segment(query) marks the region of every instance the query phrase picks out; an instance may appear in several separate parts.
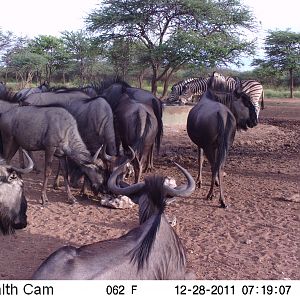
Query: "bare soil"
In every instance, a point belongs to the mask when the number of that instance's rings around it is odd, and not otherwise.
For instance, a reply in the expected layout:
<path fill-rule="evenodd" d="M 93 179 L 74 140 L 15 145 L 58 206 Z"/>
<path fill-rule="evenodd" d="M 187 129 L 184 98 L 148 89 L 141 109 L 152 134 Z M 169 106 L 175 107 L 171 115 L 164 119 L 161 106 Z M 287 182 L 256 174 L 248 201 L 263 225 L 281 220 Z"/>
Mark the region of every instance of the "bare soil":
<path fill-rule="evenodd" d="M 224 209 L 219 208 L 217 187 L 214 200 L 206 200 L 210 181 L 210 175 L 208 163 L 204 166 L 204 184 L 201 190 L 197 189 L 190 198 L 178 199 L 167 208 L 166 214 L 172 220 L 175 216 L 177 221 L 176 230 L 186 248 L 189 268 L 197 274 L 198 279 L 262 279 L 300 279 L 300 154 L 300 100 L 273 99 L 266 101 L 266 109 L 261 112 L 260 123 L 257 127 L 244 132 L 239 132 L 229 155 L 225 169 L 227 174 L 224 178 L 225 196 L 230 208 Z M 59 247 L 69 244 L 78 246 L 120 236 L 138 224 L 137 208 L 119 210 L 102 207 L 98 199 L 92 196 L 87 199 L 80 197 L 79 190 L 73 189 L 75 195 L 79 200 L 78 204 L 71 205 L 66 202 L 66 195 L 63 187 L 59 190 L 54 190 L 49 186 L 48 195 L 50 202 L 44 209 L 39 203 L 42 179 L 42 174 L 30 173 L 24 177 L 28 206 L 29 225 L 12 236 L 0 236 L 0 280 L 9 279 L 29 279 L 34 271 L 47 256 Z M 184 125 L 165 126 L 161 155 L 155 158 L 155 173 L 174 177 L 179 185 L 183 178 L 177 171 L 172 161 L 178 162 L 189 170 L 195 178 L 197 174 L 197 148 L 189 139 Z M 43 153 L 37 153 L 39 165 L 43 166 Z"/>

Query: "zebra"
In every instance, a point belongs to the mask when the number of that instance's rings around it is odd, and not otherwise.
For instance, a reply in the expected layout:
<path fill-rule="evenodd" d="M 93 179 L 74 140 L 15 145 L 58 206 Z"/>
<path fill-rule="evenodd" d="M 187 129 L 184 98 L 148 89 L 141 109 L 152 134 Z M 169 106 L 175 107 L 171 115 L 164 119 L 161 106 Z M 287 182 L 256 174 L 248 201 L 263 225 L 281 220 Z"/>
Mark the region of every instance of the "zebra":
<path fill-rule="evenodd" d="M 191 77 L 193 78 L 188 78 L 178 82 L 172 86 L 171 91 L 167 100 L 166 101 L 167 104 L 173 104 L 179 101 L 181 101 L 179 97 L 182 93 L 185 86 L 185 85 L 194 80 L 201 78 L 202 77 Z"/>
<path fill-rule="evenodd" d="M 258 81 L 250 79 L 251 80 L 242 80 L 240 81 L 233 77 L 225 77 L 228 88 L 228 90 L 233 92 L 237 87 L 239 81 L 241 84 L 241 91 L 249 95 L 252 103 L 255 107 L 256 113 L 258 117 L 260 109 L 264 109 L 264 93 L 262 85 Z M 178 97 L 181 99 L 182 103 L 186 102 L 190 100 L 192 96 L 197 95 L 201 96 L 207 89 L 208 78 L 202 78 L 197 80 L 193 80 L 185 84 L 182 88 L 182 93 Z M 258 103 L 261 98 L 261 104 Z"/>
<path fill-rule="evenodd" d="M 206 78 L 200 77 L 197 79 L 195 79 L 185 84 L 182 89 L 182 93 L 179 95 L 179 99 L 182 103 L 186 103 L 187 102 L 192 101 L 193 96 L 198 96 L 198 99 L 205 93 L 207 89 L 207 85 L 209 80 L 209 77 Z"/>

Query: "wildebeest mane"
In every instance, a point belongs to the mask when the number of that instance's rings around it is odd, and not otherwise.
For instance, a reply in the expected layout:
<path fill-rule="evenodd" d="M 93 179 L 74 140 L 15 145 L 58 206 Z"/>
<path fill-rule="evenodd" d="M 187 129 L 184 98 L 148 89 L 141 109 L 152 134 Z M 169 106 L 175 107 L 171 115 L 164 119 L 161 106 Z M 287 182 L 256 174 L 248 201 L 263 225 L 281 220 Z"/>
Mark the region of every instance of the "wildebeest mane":
<path fill-rule="evenodd" d="M 138 263 L 138 270 L 142 269 L 144 265 L 147 261 L 151 251 L 153 244 L 155 240 L 155 237 L 160 225 L 162 215 L 164 212 L 166 205 L 166 199 L 163 186 L 165 178 L 161 176 L 153 176 L 145 178 L 145 188 L 147 197 L 146 201 L 140 201 L 139 203 L 140 209 L 139 207 L 140 224 L 144 223 L 153 216 L 154 219 L 149 229 L 144 236 L 141 241 L 137 244 L 135 248 L 131 250 L 128 254 L 131 254 L 131 262 Z"/>
<path fill-rule="evenodd" d="M 0 100 L 1 100 L 12 103 L 17 103 L 18 101 L 16 97 L 16 93 L 13 92 L 12 89 L 8 88 L 10 89 L 5 89 L 5 90 L 1 92 L 0 96 Z"/>
<path fill-rule="evenodd" d="M 84 92 L 81 88 L 73 87 L 67 87 L 64 86 L 60 87 L 54 87 L 50 88 L 50 90 L 48 91 L 53 92 L 58 94 L 62 93 L 66 93 L 79 92 Z"/>
<path fill-rule="evenodd" d="M 92 102 L 92 101 L 97 99 L 101 99 L 101 98 L 106 100 L 107 99 L 103 96 L 99 97 L 101 96 L 94 96 L 96 97 L 87 98 L 80 100 L 77 101 L 81 101 L 83 103 L 87 103 Z"/>
<path fill-rule="evenodd" d="M 100 95 L 104 92 L 104 90 L 110 87 L 111 85 L 116 84 L 120 84 L 122 87 L 122 93 L 126 91 L 126 88 L 130 88 L 132 86 L 130 85 L 119 77 L 115 77 L 113 78 L 107 78 L 99 82 L 93 82 L 91 85 L 99 96 Z"/>

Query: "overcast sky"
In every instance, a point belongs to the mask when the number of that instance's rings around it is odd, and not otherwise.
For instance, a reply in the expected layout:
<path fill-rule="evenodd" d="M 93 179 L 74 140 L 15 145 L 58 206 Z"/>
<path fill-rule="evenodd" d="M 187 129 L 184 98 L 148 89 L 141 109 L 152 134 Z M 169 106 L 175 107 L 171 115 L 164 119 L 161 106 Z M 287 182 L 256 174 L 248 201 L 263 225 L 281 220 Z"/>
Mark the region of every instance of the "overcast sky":
<path fill-rule="evenodd" d="M 59 36 L 61 31 L 76 31 L 85 27 L 84 20 L 91 11 L 96 8 L 101 1 L 97 0 L 53 0 L 49 1 L 33 0 L 5 0 L 1 2 L 0 27 L 2 31 L 11 31 L 18 36 L 27 36 L 31 38 L 40 35 L 50 35 Z M 245 5 L 249 6 L 260 25 L 260 32 L 256 35 L 261 46 L 264 38 L 268 30 L 275 30 L 279 29 L 285 30 L 288 28 L 295 32 L 300 32 L 300 21 L 299 17 L 300 11 L 300 0 L 285 0 L 281 1 L 269 0 L 241 0 Z"/>

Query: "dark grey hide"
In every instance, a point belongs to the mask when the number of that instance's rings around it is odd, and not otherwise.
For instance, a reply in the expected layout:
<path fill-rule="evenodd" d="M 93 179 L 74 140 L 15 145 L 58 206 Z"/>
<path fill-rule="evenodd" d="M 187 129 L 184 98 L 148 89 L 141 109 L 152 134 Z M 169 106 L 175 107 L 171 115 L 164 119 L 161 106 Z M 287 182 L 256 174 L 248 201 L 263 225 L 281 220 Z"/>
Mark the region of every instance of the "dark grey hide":
<path fill-rule="evenodd" d="M 112 170 L 117 165 L 117 154 L 115 133 L 114 126 L 114 117 L 110 106 L 103 97 L 97 97 L 95 98 L 81 100 L 77 100 L 67 105 L 62 104 L 61 106 L 67 110 L 73 115 L 77 122 L 79 132 L 83 140 L 91 154 L 94 155 L 102 145 L 104 146 L 103 151 L 101 151 L 99 156 L 105 171 L 104 185 L 105 187 Z M 83 173 L 78 172 L 78 168 L 74 169 L 72 161 L 68 163 L 71 170 L 71 182 L 74 184 L 77 180 L 76 178 L 80 177 Z M 82 191 L 84 192 L 84 187 Z"/>
<path fill-rule="evenodd" d="M 27 97 L 25 101 L 21 101 L 25 105 L 31 104 L 32 105 L 51 105 L 58 102 L 59 101 L 65 105 L 71 104 L 73 101 L 87 99 L 91 98 L 88 95 L 81 91 L 77 89 L 62 89 L 62 90 L 39 93 L 32 94 Z"/>
<path fill-rule="evenodd" d="M 43 96 L 33 95 L 26 99 L 26 103 L 31 105 L 40 106 L 44 105 L 62 107 L 72 114 L 77 123 L 79 132 L 88 150 L 89 150 L 93 156 L 103 144 L 105 151 L 100 152 L 100 159 L 102 160 L 106 175 L 105 182 L 107 181 L 113 167 L 115 167 L 117 153 L 113 114 L 110 105 L 102 97 L 91 98 L 89 97 L 79 90 L 67 89 L 54 93 L 45 93 Z M 78 170 L 74 169 L 74 164 L 70 160 L 68 164 L 71 171 L 72 177 L 79 177 L 82 175 Z M 55 181 L 55 186 L 58 186 L 58 174 Z M 72 182 L 78 181 L 74 178 L 71 179 Z"/>
<path fill-rule="evenodd" d="M 32 279 L 44 280 L 61 279 L 100 279 L 104 280 L 133 279 L 194 279 L 194 274 L 187 272 L 185 250 L 179 238 L 167 220 L 164 214 L 167 198 L 176 196 L 181 197 L 189 196 L 195 188 L 195 183 L 191 175 L 183 167 L 178 166 L 187 179 L 187 185 L 181 186 L 176 189 L 172 189 L 164 185 L 164 178 L 159 176 L 153 176 L 140 183 L 122 188 L 116 185 L 116 179 L 122 173 L 123 165 L 110 176 L 109 187 L 113 193 L 129 195 L 139 206 L 139 213 L 140 225 L 119 238 L 102 241 L 80 247 L 65 246 L 56 251 L 47 258 L 33 275 Z"/>
<path fill-rule="evenodd" d="M 157 135 L 158 127 L 157 120 L 153 111 L 149 106 L 135 101 L 125 93 L 121 97 L 118 105 L 115 110 L 116 125 L 123 147 L 126 152 L 130 152 L 129 147 L 133 149 L 135 153 L 135 159 L 132 161 L 135 174 L 135 182 L 140 181 L 141 175 L 144 170 L 146 171 L 150 161 L 152 160 L 152 156 L 155 139 Z"/>
<path fill-rule="evenodd" d="M 21 177 L 21 174 L 29 173 L 33 168 L 33 162 L 26 152 L 24 151 L 25 154 L 28 159 L 28 166 L 23 169 L 17 168 L 7 164 L 3 159 L 0 159 L 0 233 L 6 235 L 12 233 L 17 229 L 21 229 L 27 227 L 27 217 L 26 213 L 27 209 L 27 202 L 24 194 L 23 181 Z"/>
<path fill-rule="evenodd" d="M 202 97 L 200 101 L 193 107 L 189 113 L 187 121 L 187 132 L 190 138 L 198 146 L 198 171 L 197 182 L 199 187 L 201 187 L 202 177 L 203 150 L 211 166 L 212 177 L 211 184 L 207 199 L 212 199 L 215 181 L 219 182 L 220 190 L 219 200 L 222 208 L 226 207 L 222 181 L 223 174 L 223 170 L 228 152 L 233 142 L 237 128 L 241 128 L 245 130 L 249 127 L 254 127 L 257 123 L 257 119 L 254 106 L 251 102 L 249 97 L 245 94 L 227 94 L 225 79 L 213 75 L 208 90 Z"/>
<path fill-rule="evenodd" d="M 118 105 L 119 105 L 122 94 L 125 93 L 133 100 L 139 103 L 145 104 L 152 108 L 154 115 L 156 116 L 158 127 L 156 138 L 156 146 L 157 152 L 159 152 L 160 146 L 161 141 L 163 133 L 163 126 L 162 119 L 163 109 L 162 102 L 150 92 L 146 90 L 138 88 L 132 87 L 125 82 L 116 80 L 116 82 L 105 84 L 100 88 L 98 90 L 99 95 L 103 96 L 108 102 L 111 106 L 114 113 Z"/>
<path fill-rule="evenodd" d="M 14 99 L 16 101 L 24 101 L 29 95 L 39 93 L 48 92 L 49 90 L 49 84 L 46 82 L 44 82 L 44 83 L 37 87 L 33 88 L 25 88 L 21 90 L 15 94 Z"/>
<path fill-rule="evenodd" d="M 92 188 L 95 193 L 102 190 L 103 182 L 103 169 L 94 164 L 94 159 L 86 147 L 79 134 L 76 121 L 69 112 L 62 108 L 25 106 L 26 107 L 17 107 L 8 111 L 0 115 L 0 129 L 2 134 L 3 152 L 3 156 L 9 162 L 19 147 L 20 146 L 24 149 L 32 151 L 36 151 L 45 150 L 45 165 L 44 180 L 42 192 L 42 203 L 44 204 L 48 199 L 46 193 L 47 182 L 52 170 L 52 163 L 54 156 L 58 157 L 63 168 L 65 185 L 69 200 L 74 203 L 75 199 L 70 190 L 68 180 L 66 164 L 66 157 L 72 159 L 87 177 L 91 182 Z"/>

